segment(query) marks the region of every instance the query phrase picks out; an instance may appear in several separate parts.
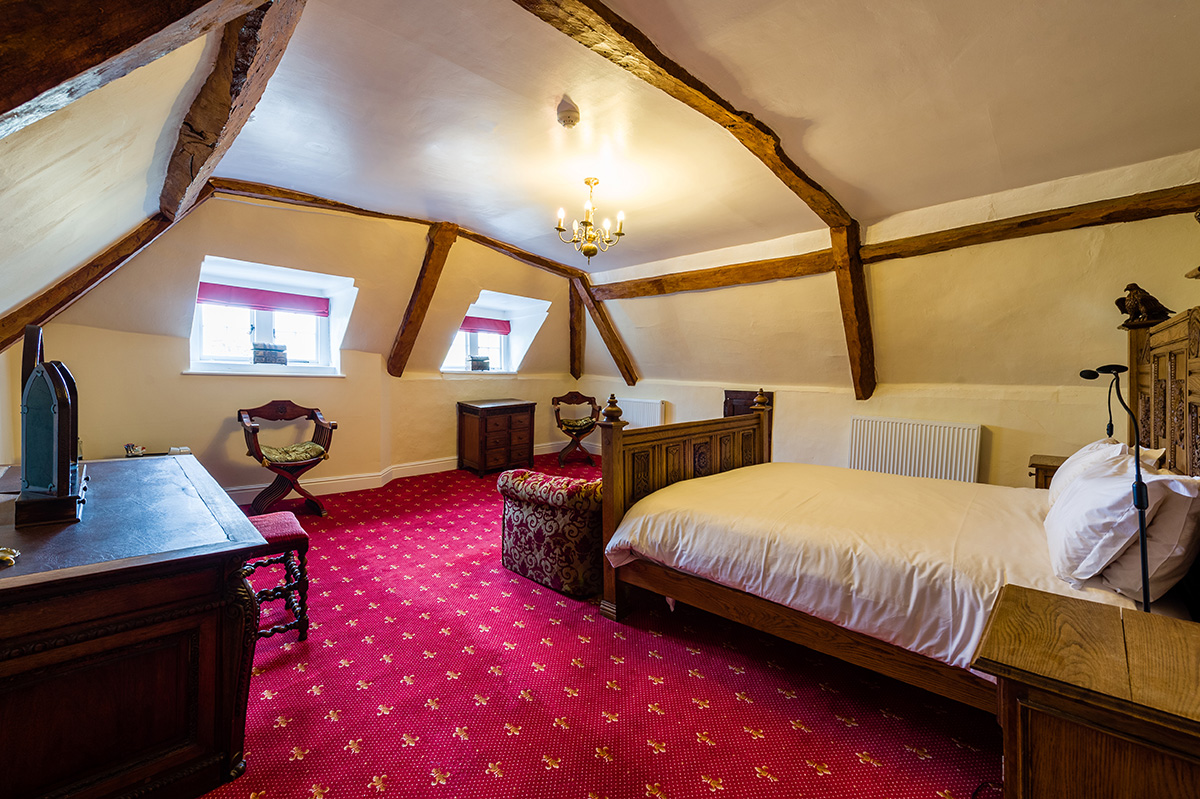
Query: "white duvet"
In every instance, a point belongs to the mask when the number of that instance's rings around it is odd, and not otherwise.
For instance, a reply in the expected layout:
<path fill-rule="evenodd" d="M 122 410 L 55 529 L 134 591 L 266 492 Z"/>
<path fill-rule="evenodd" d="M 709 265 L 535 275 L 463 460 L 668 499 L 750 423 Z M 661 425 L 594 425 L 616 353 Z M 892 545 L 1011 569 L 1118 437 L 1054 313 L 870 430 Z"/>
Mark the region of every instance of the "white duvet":
<path fill-rule="evenodd" d="M 1074 590 L 1052 573 L 1043 522 L 1048 509 L 1048 491 L 899 476 L 817 465 L 768 463 L 677 483 L 645 497 L 628 511 L 605 551 L 614 567 L 641 557 L 781 604 L 958 667 L 968 667 L 1000 586 L 1011 583 L 1125 607 L 1135 607 L 1131 601 L 1103 589 Z"/>

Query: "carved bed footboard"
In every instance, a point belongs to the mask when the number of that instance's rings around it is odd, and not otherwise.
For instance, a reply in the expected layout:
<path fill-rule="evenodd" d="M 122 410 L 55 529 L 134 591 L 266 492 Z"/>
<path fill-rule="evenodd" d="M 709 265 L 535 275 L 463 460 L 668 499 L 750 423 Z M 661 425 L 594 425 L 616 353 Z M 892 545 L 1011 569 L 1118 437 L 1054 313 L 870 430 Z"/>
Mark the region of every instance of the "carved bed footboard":
<path fill-rule="evenodd" d="M 602 443 L 603 501 L 603 542 L 606 547 L 627 510 L 641 498 L 672 483 L 765 462 L 768 458 L 770 433 L 765 395 L 760 391 L 752 414 L 700 421 L 625 430 L 615 395 L 611 396 L 600 423 Z M 604 593 L 600 611 L 608 618 L 615 619 L 617 614 L 617 571 L 604 559 Z"/>

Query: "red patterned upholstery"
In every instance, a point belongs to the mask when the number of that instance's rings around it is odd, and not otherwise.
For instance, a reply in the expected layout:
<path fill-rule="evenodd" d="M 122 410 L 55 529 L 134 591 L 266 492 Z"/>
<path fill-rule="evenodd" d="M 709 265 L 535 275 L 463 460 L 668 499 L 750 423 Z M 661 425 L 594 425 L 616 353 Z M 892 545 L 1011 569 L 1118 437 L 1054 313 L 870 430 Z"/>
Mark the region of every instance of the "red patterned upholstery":
<path fill-rule="evenodd" d="M 519 469 L 501 473 L 496 486 L 504 499 L 501 558 L 503 566 L 542 585 L 572 596 L 591 596 L 600 590 L 602 578 L 601 481 L 589 481 L 566 477 L 554 477 L 527 470 Z"/>
<path fill-rule="evenodd" d="M 269 544 L 276 545 L 296 544 L 300 542 L 308 543 L 308 536 L 292 512 L 276 512 L 249 518 L 251 523 Z"/>
<path fill-rule="evenodd" d="M 257 636 L 263 638 L 295 629 L 299 631 L 299 640 L 306 640 L 310 624 L 308 613 L 307 592 L 309 581 L 306 562 L 309 545 L 309 537 L 292 512 L 276 512 L 253 517 L 249 519 L 269 546 L 260 559 L 246 563 L 242 573 L 248 577 L 260 568 L 279 565 L 284 567 L 284 579 L 275 586 L 257 591 L 255 595 L 259 604 L 282 599 L 293 617 L 291 621 L 259 630 Z"/>

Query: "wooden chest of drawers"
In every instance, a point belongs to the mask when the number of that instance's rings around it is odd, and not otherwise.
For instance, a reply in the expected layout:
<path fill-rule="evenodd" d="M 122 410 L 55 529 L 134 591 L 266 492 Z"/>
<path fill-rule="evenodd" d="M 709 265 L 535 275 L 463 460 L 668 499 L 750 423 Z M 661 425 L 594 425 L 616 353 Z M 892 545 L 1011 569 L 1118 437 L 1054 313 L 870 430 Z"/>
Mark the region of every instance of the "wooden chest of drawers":
<path fill-rule="evenodd" d="M 533 468 L 533 422 L 536 403 L 517 399 L 507 398 L 458 403 L 458 468 L 471 470 L 479 474 L 518 467 Z"/>

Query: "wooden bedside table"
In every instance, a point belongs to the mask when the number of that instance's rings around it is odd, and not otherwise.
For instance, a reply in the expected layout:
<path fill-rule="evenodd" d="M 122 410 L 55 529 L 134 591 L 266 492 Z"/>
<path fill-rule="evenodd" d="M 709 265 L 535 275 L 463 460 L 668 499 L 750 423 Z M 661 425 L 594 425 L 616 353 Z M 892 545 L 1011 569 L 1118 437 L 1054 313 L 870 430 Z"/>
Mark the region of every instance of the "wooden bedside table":
<path fill-rule="evenodd" d="M 1047 489 L 1055 472 L 1068 458 L 1064 456 L 1034 455 L 1030 458 L 1028 466 L 1033 470 L 1029 475 L 1035 477 L 1035 488 Z"/>
<path fill-rule="evenodd" d="M 999 678 L 999 717 L 1004 733 L 1004 778 L 1006 799 L 1151 799 L 1200 796 L 1200 624 L 1007 585 L 1001 591 L 971 667 Z"/>

